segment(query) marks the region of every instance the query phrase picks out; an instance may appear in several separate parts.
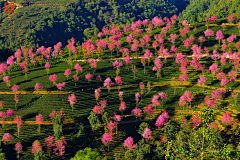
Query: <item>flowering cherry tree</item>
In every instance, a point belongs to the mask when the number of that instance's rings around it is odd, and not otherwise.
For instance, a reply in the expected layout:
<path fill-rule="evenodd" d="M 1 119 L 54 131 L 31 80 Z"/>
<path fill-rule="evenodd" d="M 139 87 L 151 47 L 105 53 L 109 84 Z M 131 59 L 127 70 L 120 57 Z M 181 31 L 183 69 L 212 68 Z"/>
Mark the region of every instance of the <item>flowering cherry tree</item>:
<path fill-rule="evenodd" d="M 48 77 L 50 65 L 49 62 L 46 62 L 45 66 L 47 75 Z"/>
<path fill-rule="evenodd" d="M 128 137 L 125 141 L 124 139 L 124 146 L 128 148 L 129 150 L 133 150 L 136 146 L 136 144 L 133 144 L 134 142 L 132 137 Z"/>
<path fill-rule="evenodd" d="M 18 137 L 19 139 L 20 128 L 23 123 L 21 119 L 21 116 L 17 116 L 13 119 L 15 120 L 13 121 L 17 123 L 18 133 Z"/>
<path fill-rule="evenodd" d="M 19 142 L 15 144 L 15 148 L 14 149 L 17 153 L 18 154 L 17 156 L 18 160 L 19 160 L 20 157 L 19 154 L 23 152 L 22 149 L 22 144 Z"/>
<path fill-rule="evenodd" d="M 111 80 L 110 78 L 106 78 L 106 80 L 104 82 L 104 87 L 107 87 L 108 89 L 108 94 L 110 91 L 110 86 L 114 84 Z"/>
<path fill-rule="evenodd" d="M 126 103 L 123 101 L 121 101 L 119 109 L 120 112 L 121 110 L 121 115 L 123 115 L 123 111 L 125 111 L 126 107 Z"/>
<path fill-rule="evenodd" d="M 77 100 L 74 94 L 71 94 L 73 95 L 68 96 L 68 101 L 69 101 L 72 108 L 72 112 L 73 110 L 73 106 L 77 101 Z"/>
<path fill-rule="evenodd" d="M 37 140 L 36 139 L 33 143 L 32 148 L 32 152 L 30 153 L 33 153 L 35 157 L 35 159 L 40 159 L 42 156 L 42 148 L 39 141 Z"/>
<path fill-rule="evenodd" d="M 50 75 L 49 78 L 49 80 L 53 82 L 53 86 L 54 85 L 56 84 L 57 76 L 55 73 L 54 75 Z"/>
<path fill-rule="evenodd" d="M 158 118 L 155 124 L 155 126 L 157 126 L 159 130 L 164 124 L 166 124 L 168 121 L 169 115 L 168 114 L 165 110 Z"/>
<path fill-rule="evenodd" d="M 55 146 L 56 145 L 55 142 L 55 137 L 54 136 L 50 136 L 46 138 L 45 139 L 45 144 L 43 144 L 47 147 L 47 151 L 50 157 L 51 148 Z"/>
<path fill-rule="evenodd" d="M 68 70 L 65 70 L 64 74 L 67 78 L 68 81 L 68 78 L 71 73 L 71 69 L 66 69 Z"/>
<path fill-rule="evenodd" d="M 134 115 L 135 115 L 136 119 L 135 123 L 135 127 L 136 129 L 136 125 L 137 117 L 141 117 L 142 115 L 142 110 L 141 109 L 136 107 L 136 108 L 131 111 L 131 114 Z"/>
<path fill-rule="evenodd" d="M 198 79 L 198 84 L 203 86 L 203 93 L 204 91 L 204 86 L 207 80 L 207 78 L 203 76 L 200 76 L 200 79 Z"/>
<path fill-rule="evenodd" d="M 4 134 L 2 139 L 3 143 L 7 143 L 12 141 L 13 139 L 12 135 L 9 133 L 4 133 Z"/>
<path fill-rule="evenodd" d="M 109 142 L 111 142 L 113 138 L 113 137 L 112 133 L 106 133 L 108 132 L 104 133 L 102 140 L 102 142 L 104 145 L 108 145 L 108 152 L 109 150 Z"/>
<path fill-rule="evenodd" d="M 37 122 L 39 126 L 38 129 L 39 134 L 40 132 L 40 126 L 44 120 L 43 116 L 40 114 L 36 116 L 36 122 Z"/>
<path fill-rule="evenodd" d="M 231 113 L 227 111 L 227 112 L 223 114 L 221 121 L 222 121 L 222 124 L 229 125 L 232 123 L 231 120 Z"/>

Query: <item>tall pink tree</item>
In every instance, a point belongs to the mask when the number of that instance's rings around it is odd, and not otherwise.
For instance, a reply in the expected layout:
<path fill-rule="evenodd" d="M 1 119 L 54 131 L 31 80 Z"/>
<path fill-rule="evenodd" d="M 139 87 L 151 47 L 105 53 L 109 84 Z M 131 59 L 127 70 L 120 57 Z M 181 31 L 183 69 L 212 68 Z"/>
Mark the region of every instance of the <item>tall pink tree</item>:
<path fill-rule="evenodd" d="M 114 84 L 111 80 L 110 78 L 106 78 L 106 80 L 104 82 L 104 87 L 107 87 L 108 89 L 108 94 L 110 91 L 110 86 Z"/>
<path fill-rule="evenodd" d="M 136 146 L 136 144 L 133 144 L 134 142 L 132 137 L 128 137 L 125 141 L 124 139 L 124 146 L 128 148 L 129 150 L 133 150 Z"/>
<path fill-rule="evenodd" d="M 136 108 L 131 111 L 131 114 L 134 115 L 135 115 L 136 119 L 135 123 L 135 127 L 136 129 L 136 125 L 137 117 L 141 117 L 142 115 L 142 110 L 141 109 L 136 107 Z"/>
<path fill-rule="evenodd" d="M 217 64 L 215 63 L 213 63 L 209 68 L 210 72 L 211 71 L 213 75 L 213 79 L 214 81 L 215 74 L 221 69 L 219 69 Z"/>
<path fill-rule="evenodd" d="M 194 112 L 196 113 L 193 113 L 192 118 L 192 124 L 193 122 L 192 126 L 193 128 L 197 127 L 197 126 L 202 124 L 203 120 L 202 117 L 200 117 L 198 112 Z"/>
<path fill-rule="evenodd" d="M 53 82 L 53 86 L 54 85 L 56 84 L 57 76 L 55 73 L 54 75 L 50 75 L 49 78 L 49 80 Z"/>
<path fill-rule="evenodd" d="M 23 123 L 21 119 L 21 116 L 17 116 L 14 118 L 14 122 L 17 123 L 18 133 L 18 137 L 19 139 L 19 135 L 21 126 Z"/>
<path fill-rule="evenodd" d="M 77 101 L 76 96 L 73 94 L 68 96 L 68 101 L 69 101 L 72 108 L 72 112 L 73 110 L 73 106 Z"/>
<path fill-rule="evenodd" d="M 76 69 L 76 71 L 77 75 L 80 70 L 82 73 L 83 70 L 81 66 L 77 63 L 74 68 Z"/>
<path fill-rule="evenodd" d="M 40 159 L 38 158 L 42 157 L 42 148 L 39 141 L 37 140 L 35 140 L 32 145 L 32 152 L 30 153 L 33 153 L 36 159 Z"/>
<path fill-rule="evenodd" d="M 66 69 L 68 70 L 65 70 L 64 74 L 67 78 L 68 81 L 68 78 L 71 73 L 71 69 Z"/>
<path fill-rule="evenodd" d="M 220 45 L 220 39 L 221 41 L 224 37 L 224 36 L 221 30 L 220 30 L 216 32 L 216 40 L 219 40 L 219 47 Z"/>
<path fill-rule="evenodd" d="M 49 62 L 46 62 L 45 66 L 47 75 L 48 77 L 50 65 Z"/>
<path fill-rule="evenodd" d="M 204 86 L 207 80 L 207 78 L 203 76 L 200 76 L 200 79 L 198 79 L 198 84 L 203 86 L 203 93 L 204 91 Z"/>
<path fill-rule="evenodd" d="M 132 62 L 130 59 L 129 55 L 127 55 L 124 59 L 125 62 L 127 66 L 129 72 L 129 66 Z"/>
<path fill-rule="evenodd" d="M 116 75 L 117 77 L 120 71 L 120 67 L 123 66 L 122 61 L 117 61 L 117 59 L 114 63 L 113 61 L 113 65 L 114 69 L 117 68 L 116 73 Z"/>
<path fill-rule="evenodd" d="M 159 130 L 164 124 L 166 124 L 168 121 L 169 115 L 168 114 L 165 110 L 157 119 L 156 123 L 155 124 L 156 128 L 157 126 Z"/>
<path fill-rule="evenodd" d="M 121 110 L 121 115 L 123 115 L 123 111 L 125 111 L 126 107 L 126 103 L 123 101 L 121 101 L 119 109 L 120 112 Z"/>
<path fill-rule="evenodd" d="M 56 145 L 55 142 L 55 137 L 54 136 L 50 136 L 46 138 L 45 139 L 45 144 L 44 144 L 47 148 L 47 152 L 50 157 L 51 149 L 51 148 L 55 146 Z"/>
<path fill-rule="evenodd" d="M 17 153 L 18 155 L 17 156 L 18 160 L 20 159 L 20 155 L 19 154 L 23 152 L 22 149 L 22 144 L 19 142 L 15 144 L 15 148 L 14 149 Z"/>
<path fill-rule="evenodd" d="M 221 120 L 222 122 L 222 124 L 226 125 L 230 125 L 232 123 L 231 120 L 231 113 L 227 111 L 227 112 L 224 113 Z"/>
<path fill-rule="evenodd" d="M 36 116 L 36 122 L 37 122 L 39 126 L 38 127 L 38 131 L 40 134 L 40 126 L 43 122 L 44 120 L 43 116 L 39 113 L 40 114 Z"/>
<path fill-rule="evenodd" d="M 109 150 L 109 144 L 112 140 L 113 139 L 113 135 L 110 133 L 106 133 L 108 132 L 104 133 L 102 140 L 102 142 L 104 145 L 108 145 L 108 152 Z"/>
<path fill-rule="evenodd" d="M 214 31 L 213 31 L 209 29 L 207 29 L 204 33 L 206 38 L 207 36 L 208 38 L 208 44 L 209 42 L 209 37 L 213 36 L 212 37 L 214 36 Z"/>
<path fill-rule="evenodd" d="M 12 141 L 13 139 L 12 135 L 9 133 L 4 133 L 3 138 L 2 139 L 3 143 L 8 143 Z"/>

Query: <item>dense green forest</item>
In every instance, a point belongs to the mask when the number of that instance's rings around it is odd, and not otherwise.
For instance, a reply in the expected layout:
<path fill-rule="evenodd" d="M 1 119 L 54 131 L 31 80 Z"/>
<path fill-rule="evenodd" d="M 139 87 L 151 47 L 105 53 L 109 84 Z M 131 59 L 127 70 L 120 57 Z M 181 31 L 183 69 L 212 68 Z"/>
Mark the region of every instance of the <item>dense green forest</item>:
<path fill-rule="evenodd" d="M 203 21 L 204 19 L 204 17 L 209 17 L 213 15 L 217 16 L 219 18 L 225 17 L 231 14 L 240 14 L 240 1 L 238 0 L 210 0 L 212 1 L 206 0 L 190 0 L 190 4 L 186 7 L 186 9 L 182 11 L 183 12 L 179 14 L 179 19 L 182 20 L 186 19 L 190 21 L 191 20 Z"/>
<path fill-rule="evenodd" d="M 146 19 L 151 19 L 157 16 L 160 18 L 169 17 L 169 18 L 175 14 L 179 14 L 188 4 L 188 0 L 182 0 L 178 1 L 174 0 L 129 0 L 122 1 L 106 0 L 75 0 L 71 1 L 67 0 L 51 0 L 53 1 L 45 0 L 40 1 L 38 0 L 24 0 L 26 1 L 11 0 L 11 2 L 15 2 L 22 7 L 18 7 L 13 14 L 3 12 L 3 7 L 5 2 L 1 2 L 1 8 L 0 21 L 2 22 L 0 28 L 0 49 L 1 58 L 5 59 L 19 48 L 19 47 L 24 45 L 29 47 L 34 45 L 39 46 L 53 47 L 57 42 L 62 41 L 63 45 L 67 45 L 67 40 L 74 36 L 80 44 L 81 43 L 88 39 L 96 40 L 97 34 L 102 28 L 111 24 L 126 24 L 130 25 L 134 21 Z M 113 18 L 110 22 L 109 18 Z"/>

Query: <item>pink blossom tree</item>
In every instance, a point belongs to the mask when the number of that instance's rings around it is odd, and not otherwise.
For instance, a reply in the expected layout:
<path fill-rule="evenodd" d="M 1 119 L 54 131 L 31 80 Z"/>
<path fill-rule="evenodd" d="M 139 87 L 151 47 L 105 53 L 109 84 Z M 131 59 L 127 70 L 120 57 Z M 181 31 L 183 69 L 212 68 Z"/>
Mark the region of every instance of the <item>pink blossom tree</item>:
<path fill-rule="evenodd" d="M 75 82 L 75 86 L 76 86 L 76 82 L 79 81 L 79 78 L 77 74 L 73 76 Z"/>
<path fill-rule="evenodd" d="M 150 117 L 154 114 L 156 110 L 152 104 L 149 105 L 148 104 L 144 110 L 144 114 L 145 113 L 149 115 L 149 120 L 150 122 Z"/>
<path fill-rule="evenodd" d="M 14 84 L 12 87 L 12 90 L 15 94 L 16 95 L 17 90 L 21 88 L 19 86 Z"/>
<path fill-rule="evenodd" d="M 109 143 L 112 141 L 113 137 L 112 133 L 106 133 L 108 132 L 104 133 L 102 140 L 102 142 L 104 145 L 108 145 L 108 152 L 109 150 Z"/>
<path fill-rule="evenodd" d="M 96 89 L 95 88 L 95 92 L 96 104 L 97 102 L 97 101 L 99 98 L 101 94 L 101 92 L 100 88 Z"/>
<path fill-rule="evenodd" d="M 159 60 L 161 59 L 157 58 L 154 60 L 154 65 L 155 65 L 152 70 L 155 71 L 157 71 L 157 78 L 160 76 L 161 79 L 161 74 L 160 74 L 162 66 L 163 66 L 163 63 Z"/>
<path fill-rule="evenodd" d="M 54 75 L 50 75 L 49 78 L 49 80 L 53 82 L 53 86 L 54 85 L 56 84 L 57 76 L 55 73 Z"/>
<path fill-rule="evenodd" d="M 130 59 L 129 55 L 127 55 L 124 59 L 125 62 L 127 66 L 129 72 L 129 66 L 132 62 Z"/>
<path fill-rule="evenodd" d="M 213 31 L 209 29 L 207 29 L 204 33 L 206 38 L 207 36 L 208 38 L 208 44 L 209 42 L 209 37 L 214 36 L 214 31 Z"/>
<path fill-rule="evenodd" d="M 34 88 L 36 88 L 34 89 L 38 91 L 42 90 L 43 88 L 40 83 L 36 83 Z M 38 98 L 39 96 L 39 92 L 38 93 Z"/>
<path fill-rule="evenodd" d="M 4 120 L 6 117 L 6 113 L 4 112 L 0 112 L 0 120 L 2 123 L 2 128 L 4 128 Z"/>
<path fill-rule="evenodd" d="M 20 157 L 19 154 L 23 152 L 22 149 L 22 144 L 19 142 L 15 144 L 15 148 L 14 149 L 17 153 L 18 154 L 17 156 L 18 160 L 19 160 Z"/>
<path fill-rule="evenodd" d="M 53 149 L 53 153 L 57 155 L 58 156 L 62 157 L 63 158 L 62 156 L 64 155 L 66 146 L 67 144 L 67 142 L 66 142 L 64 137 L 61 137 L 60 139 L 55 142 L 55 144 L 56 148 Z"/>
<path fill-rule="evenodd" d="M 92 77 L 94 77 L 89 73 L 85 75 L 85 77 L 88 81 L 89 82 L 90 82 Z"/>
<path fill-rule="evenodd" d="M 36 122 L 37 122 L 39 126 L 38 127 L 38 131 L 40 134 L 40 126 L 43 122 L 44 120 L 43 116 L 39 113 L 40 114 L 36 116 Z"/>
<path fill-rule="evenodd" d="M 198 79 L 198 84 L 203 86 L 203 93 L 204 91 L 204 86 L 207 80 L 207 78 L 203 76 L 200 76 L 200 79 Z"/>
<path fill-rule="evenodd" d="M 120 112 L 121 110 L 121 115 L 123 115 L 123 111 L 125 111 L 126 107 L 126 103 L 123 101 L 121 101 L 119 109 Z"/>
<path fill-rule="evenodd" d="M 151 134 L 152 136 L 152 132 L 149 128 L 145 128 L 143 135 L 142 133 L 143 138 L 148 139 L 150 139 Z"/>
<path fill-rule="evenodd" d="M 216 40 L 219 40 L 219 47 L 220 45 L 220 39 L 221 41 L 224 37 L 224 36 L 221 30 L 220 30 L 216 32 Z"/>
<path fill-rule="evenodd" d="M 128 148 L 129 150 L 133 150 L 136 146 L 136 144 L 133 144 L 134 142 L 132 137 L 128 137 L 125 141 L 124 139 L 124 146 Z"/>
<path fill-rule="evenodd" d="M 33 153 L 36 159 L 40 159 L 38 158 L 42 157 L 42 148 L 39 141 L 37 140 L 36 139 L 33 143 L 32 148 L 32 152 L 30 153 Z"/>
<path fill-rule="evenodd" d="M 9 108 L 6 113 L 7 117 L 12 117 L 14 115 L 15 111 Z"/>
<path fill-rule="evenodd" d="M 215 63 L 214 63 L 209 67 L 209 71 L 210 69 L 213 75 L 213 81 L 214 79 L 215 74 L 221 69 L 219 69 L 217 64 Z"/>
<path fill-rule="evenodd" d="M 116 113 L 113 118 L 116 123 L 116 135 L 117 133 L 117 128 L 118 122 L 122 121 L 121 120 L 121 116 L 120 115 L 116 115 Z"/>
<path fill-rule="evenodd" d="M 46 138 L 45 139 L 45 144 L 44 144 L 47 148 L 47 152 L 50 157 L 51 149 L 51 148 L 55 146 L 56 145 L 55 142 L 55 137 L 54 136 L 50 136 Z"/>
<path fill-rule="evenodd" d="M 48 77 L 50 65 L 49 62 L 46 62 L 45 66 L 47 75 Z"/>
<path fill-rule="evenodd" d="M 137 117 L 141 117 L 142 115 L 142 110 L 141 109 L 136 107 L 136 108 L 131 111 L 131 114 L 134 115 L 135 115 L 136 119 L 135 123 L 135 127 L 136 129 L 136 125 Z"/>
<path fill-rule="evenodd" d="M 143 82 L 140 82 L 139 85 L 139 87 L 141 91 L 141 97 L 142 99 L 142 95 L 144 94 L 144 89 L 145 87 Z"/>
<path fill-rule="evenodd" d="M 108 89 L 108 94 L 110 91 L 110 86 L 114 84 L 111 80 L 110 78 L 106 78 L 106 80 L 104 82 L 104 87 L 107 87 Z"/>
<path fill-rule="evenodd" d="M 18 133 L 18 137 L 19 139 L 19 135 L 21 126 L 23 123 L 21 119 L 21 116 L 17 116 L 14 118 L 14 122 L 17 123 Z"/>
<path fill-rule="evenodd" d="M 120 67 L 123 66 L 122 61 L 117 61 L 117 59 L 114 63 L 113 61 L 113 65 L 114 69 L 117 68 L 116 73 L 116 75 L 117 77 L 120 71 Z"/>
<path fill-rule="evenodd" d="M 9 76 L 5 76 L 7 77 L 3 77 L 3 81 L 7 84 L 8 88 L 10 87 L 10 80 Z"/>
<path fill-rule="evenodd" d="M 64 74 L 67 78 L 68 81 L 68 78 L 71 73 L 71 69 L 66 69 L 68 70 L 65 70 Z"/>
<path fill-rule="evenodd" d="M 155 124 L 156 128 L 157 126 L 159 130 L 164 124 L 166 124 L 168 121 L 169 115 L 168 114 L 165 110 L 158 118 Z"/>
<path fill-rule="evenodd" d="M 12 135 L 9 133 L 4 133 L 4 134 L 2 139 L 3 143 L 7 143 L 12 141 L 13 139 Z"/>
<path fill-rule="evenodd" d="M 122 81 L 121 77 L 116 76 L 118 77 L 115 78 L 116 84 L 117 86 L 118 84 L 118 91 L 119 91 L 121 87 L 120 86 L 122 85 Z"/>
<path fill-rule="evenodd" d="M 73 106 L 77 101 L 77 100 L 74 94 L 71 94 L 73 95 L 68 96 L 68 101 L 69 101 L 72 108 L 72 112 L 73 110 Z"/>
<path fill-rule="evenodd" d="M 77 75 L 80 70 L 82 73 L 83 70 L 81 66 L 77 63 L 74 68 L 76 69 L 76 71 Z"/>
<path fill-rule="evenodd" d="M 136 104 L 136 108 L 139 101 L 140 94 L 138 93 L 136 93 L 135 96 Z"/>
<path fill-rule="evenodd" d="M 231 120 L 231 113 L 227 111 L 227 112 L 223 114 L 221 121 L 222 121 L 222 124 L 226 125 L 230 125 L 232 123 Z"/>
<path fill-rule="evenodd" d="M 119 91 L 119 94 L 118 95 L 121 102 L 123 100 L 122 96 L 124 92 Z"/>

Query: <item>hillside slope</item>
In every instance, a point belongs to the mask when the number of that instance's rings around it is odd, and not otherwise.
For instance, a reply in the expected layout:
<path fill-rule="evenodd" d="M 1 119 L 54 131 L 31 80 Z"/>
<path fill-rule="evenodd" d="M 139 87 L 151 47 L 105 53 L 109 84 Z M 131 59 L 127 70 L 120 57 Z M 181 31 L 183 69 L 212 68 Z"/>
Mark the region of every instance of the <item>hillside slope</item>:
<path fill-rule="evenodd" d="M 190 4 L 186 7 L 186 9 L 182 11 L 183 12 L 179 14 L 179 19 L 181 20 L 186 19 L 190 20 L 190 18 L 192 18 L 199 21 L 202 17 L 210 17 L 211 15 L 215 15 L 219 18 L 225 17 L 230 15 L 231 14 L 240 14 L 240 1 L 238 0 L 210 0 L 212 1 L 206 0 L 190 0 Z"/>
<path fill-rule="evenodd" d="M 22 8 L 18 8 L 13 14 L 8 14 L 6 19 L 6 14 L 2 13 L 0 17 L 1 24 L 0 29 L 0 54 L 3 59 L 12 54 L 19 48 L 24 45 L 28 47 L 32 45 L 40 46 L 53 47 L 57 42 L 62 41 L 64 46 L 67 44 L 67 40 L 74 36 L 80 43 L 84 42 L 84 38 L 95 40 L 100 29 L 111 24 L 129 24 L 133 21 L 147 19 L 145 18 L 151 19 L 156 16 L 163 18 L 164 17 L 170 17 L 181 12 L 188 4 L 188 0 L 182 0 L 178 1 L 174 0 L 151 0 L 147 1 L 143 0 L 121 1 L 107 0 L 55 0 L 41 0 L 43 1 L 35 0 L 10 0 L 23 6 Z M 112 17 L 112 21 L 108 20 Z"/>

